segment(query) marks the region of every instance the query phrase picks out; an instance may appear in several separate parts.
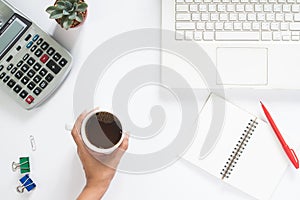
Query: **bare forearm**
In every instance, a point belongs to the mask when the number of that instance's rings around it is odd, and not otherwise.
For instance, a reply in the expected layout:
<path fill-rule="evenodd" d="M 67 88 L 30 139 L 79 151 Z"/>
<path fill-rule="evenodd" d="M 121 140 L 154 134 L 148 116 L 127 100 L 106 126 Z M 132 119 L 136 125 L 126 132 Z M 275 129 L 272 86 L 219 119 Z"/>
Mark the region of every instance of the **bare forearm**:
<path fill-rule="evenodd" d="M 90 187 L 86 186 L 82 191 L 78 198 L 76 199 L 79 200 L 98 200 L 102 199 L 103 196 L 107 189 L 105 186 L 105 188 L 103 187 L 98 188 L 94 187 Z"/>

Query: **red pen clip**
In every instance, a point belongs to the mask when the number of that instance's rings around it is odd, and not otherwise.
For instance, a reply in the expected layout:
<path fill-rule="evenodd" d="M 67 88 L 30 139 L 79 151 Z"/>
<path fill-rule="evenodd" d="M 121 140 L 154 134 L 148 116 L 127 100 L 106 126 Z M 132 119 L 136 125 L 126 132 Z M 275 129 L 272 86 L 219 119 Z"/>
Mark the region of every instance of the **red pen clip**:
<path fill-rule="evenodd" d="M 297 170 L 299 167 L 299 161 L 293 149 L 290 149 L 288 145 L 287 144 L 284 148 L 285 151 L 291 161 Z"/>

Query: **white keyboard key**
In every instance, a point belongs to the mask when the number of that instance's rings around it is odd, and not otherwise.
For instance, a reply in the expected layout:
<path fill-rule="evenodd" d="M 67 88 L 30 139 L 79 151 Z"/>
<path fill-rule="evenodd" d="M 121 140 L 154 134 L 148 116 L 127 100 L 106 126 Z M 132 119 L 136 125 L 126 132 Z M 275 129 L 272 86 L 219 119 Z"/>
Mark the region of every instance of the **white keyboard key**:
<path fill-rule="evenodd" d="M 291 10 L 291 5 L 283 5 L 283 12 L 290 12 Z"/>
<path fill-rule="evenodd" d="M 255 4 L 255 10 L 254 8 L 255 12 L 259 12 L 263 11 L 263 6 L 260 4 Z"/>
<path fill-rule="evenodd" d="M 224 25 L 224 29 L 227 30 L 232 30 L 233 28 L 233 23 L 231 22 L 225 22 Z"/>
<path fill-rule="evenodd" d="M 176 39 L 179 40 L 183 40 L 184 38 L 184 31 L 176 31 Z"/>
<path fill-rule="evenodd" d="M 176 29 L 179 30 L 194 30 L 195 28 L 195 23 L 189 22 L 177 22 L 176 25 Z"/>
<path fill-rule="evenodd" d="M 224 4 L 221 4 L 217 5 L 217 10 L 218 12 L 222 12 L 226 11 L 226 6 Z"/>
<path fill-rule="evenodd" d="M 176 14 L 176 20 L 180 21 L 184 20 L 182 21 L 186 20 L 184 21 L 189 21 L 191 19 L 191 15 L 187 13 L 180 13 Z"/>
<path fill-rule="evenodd" d="M 275 16 L 276 21 L 284 21 L 284 15 L 281 13 L 276 13 Z"/>
<path fill-rule="evenodd" d="M 197 40 L 202 40 L 202 32 L 197 31 L 195 32 L 194 33 L 194 39 Z"/>
<path fill-rule="evenodd" d="M 239 12 L 243 12 L 245 9 L 244 5 L 242 5 L 238 4 L 237 6 L 236 4 L 236 11 Z"/>
<path fill-rule="evenodd" d="M 194 0 L 194 2 L 199 3 L 203 2 L 201 1 L 203 0 Z"/>
<path fill-rule="evenodd" d="M 283 30 L 288 30 L 289 28 L 289 24 L 285 22 L 284 22 L 280 24 L 280 29 Z"/>
<path fill-rule="evenodd" d="M 265 21 L 265 14 L 263 13 L 258 13 L 257 16 L 257 20 L 260 21 Z"/>
<path fill-rule="evenodd" d="M 230 12 L 234 12 L 235 10 L 235 6 L 232 4 L 228 4 L 227 7 L 227 11 Z"/>
<path fill-rule="evenodd" d="M 185 39 L 188 40 L 192 40 L 193 38 L 193 31 L 186 31 L 185 34 Z"/>
<path fill-rule="evenodd" d="M 290 13 L 286 13 L 285 16 L 285 21 L 293 21 L 293 15 Z"/>
<path fill-rule="evenodd" d="M 207 10 L 207 5 L 199 5 L 199 11 L 204 12 L 208 11 Z"/>
<path fill-rule="evenodd" d="M 200 19 L 200 14 L 196 13 L 193 13 L 192 16 L 192 20 L 195 21 L 199 21 Z"/>
<path fill-rule="evenodd" d="M 229 3 L 231 1 L 229 0 L 222 0 L 223 3 Z"/>
<path fill-rule="evenodd" d="M 201 20 L 204 21 L 208 21 L 209 19 L 209 14 L 205 13 L 202 13 L 201 16 Z"/>
<path fill-rule="evenodd" d="M 272 40 L 272 32 L 262 32 L 261 39 L 264 41 L 268 41 Z"/>
<path fill-rule="evenodd" d="M 198 11 L 198 5 L 190 5 L 189 8 L 191 12 L 195 12 Z"/>
<path fill-rule="evenodd" d="M 197 23 L 197 29 L 200 30 L 204 30 L 205 28 L 205 23 L 201 22 Z"/>
<path fill-rule="evenodd" d="M 223 23 L 222 22 L 219 22 L 215 23 L 215 29 L 218 30 L 222 30 L 223 28 Z"/>
<path fill-rule="evenodd" d="M 271 14 L 267 14 L 266 16 L 266 20 L 269 21 L 274 21 L 275 20 L 275 16 L 272 12 Z"/>
<path fill-rule="evenodd" d="M 287 0 L 288 3 L 295 3 L 297 1 L 293 0 Z"/>
<path fill-rule="evenodd" d="M 239 13 L 238 16 L 239 21 L 245 21 L 246 19 L 246 14 L 244 13 Z"/>
<path fill-rule="evenodd" d="M 294 31 L 290 34 L 293 36 L 299 36 L 300 34 L 298 31 Z"/>
<path fill-rule="evenodd" d="M 214 40 L 214 32 L 204 32 L 203 35 L 203 40 L 210 41 Z"/>
<path fill-rule="evenodd" d="M 213 30 L 214 28 L 214 23 L 208 22 L 207 21 L 205 28 L 208 30 Z"/>
<path fill-rule="evenodd" d="M 210 17 L 211 17 L 211 21 L 218 21 L 219 19 L 219 14 L 215 13 L 212 13 Z"/>
<path fill-rule="evenodd" d="M 299 30 L 300 32 L 300 22 L 293 22 L 295 23 L 290 23 L 290 30 Z"/>
<path fill-rule="evenodd" d="M 183 0 L 176 0 L 177 3 L 183 3 L 185 1 Z"/>
<path fill-rule="evenodd" d="M 273 40 L 276 41 L 280 41 L 282 37 L 281 34 L 281 32 L 273 32 Z"/>
<path fill-rule="evenodd" d="M 265 4 L 264 7 L 264 12 L 272 12 L 272 5 L 270 4 Z"/>
<path fill-rule="evenodd" d="M 232 3 L 239 3 L 239 0 L 231 0 Z"/>
<path fill-rule="evenodd" d="M 278 22 L 272 22 L 271 25 L 271 30 L 279 30 L 280 26 Z"/>
<path fill-rule="evenodd" d="M 275 13 L 276 12 L 281 12 L 282 10 L 282 5 L 280 4 L 275 4 L 273 9 Z"/>
<path fill-rule="evenodd" d="M 292 6 L 292 12 L 299 12 L 300 10 L 300 5 L 294 4 Z"/>
<path fill-rule="evenodd" d="M 300 21 L 300 14 L 298 13 L 294 15 L 294 21 L 297 21 L 295 22 Z"/>
<path fill-rule="evenodd" d="M 286 3 L 286 0 L 278 0 L 279 3 Z"/>
<path fill-rule="evenodd" d="M 260 24 L 258 22 L 254 22 L 253 24 L 252 22 L 252 29 L 255 30 L 259 30 L 260 28 Z"/>
<path fill-rule="evenodd" d="M 263 22 L 261 25 L 262 30 L 269 30 L 270 28 L 270 24 L 266 22 Z"/>
<path fill-rule="evenodd" d="M 236 21 L 237 19 L 237 14 L 235 13 L 230 13 L 229 18 L 230 21 Z"/>
<path fill-rule="evenodd" d="M 252 13 L 249 13 L 247 18 L 249 22 L 250 21 L 256 21 L 256 14 Z"/>
<path fill-rule="evenodd" d="M 211 3 L 213 1 L 211 0 L 204 0 L 205 3 Z"/>
<path fill-rule="evenodd" d="M 213 0 L 214 3 L 220 3 L 222 1 L 220 0 Z"/>
<path fill-rule="evenodd" d="M 192 1 L 194 0 L 185 0 L 185 2 L 190 3 L 194 2 Z"/>
<path fill-rule="evenodd" d="M 250 31 L 248 32 L 218 32 L 217 30 L 216 35 L 216 40 L 225 41 L 255 41 L 259 40 L 260 36 L 259 37 L 259 32 Z"/>
<path fill-rule="evenodd" d="M 266 0 L 259 0 L 260 3 L 266 3 L 268 1 Z"/>
<path fill-rule="evenodd" d="M 283 35 L 282 38 L 283 41 L 289 41 L 291 37 L 290 35 Z"/>
<path fill-rule="evenodd" d="M 223 13 L 221 13 L 220 16 L 220 20 L 223 21 L 227 21 L 228 19 L 228 15 Z"/>
<path fill-rule="evenodd" d="M 184 12 L 188 11 L 188 5 L 176 5 L 176 10 L 180 12 Z"/>
<path fill-rule="evenodd" d="M 252 27 L 250 22 L 247 22 L 243 23 L 243 30 L 251 30 Z"/>
<path fill-rule="evenodd" d="M 241 30 L 242 28 L 242 23 L 240 22 L 234 22 L 233 26 L 234 30 Z"/>
<path fill-rule="evenodd" d="M 257 0 L 250 0 L 251 3 L 257 3 L 259 1 Z"/>
<path fill-rule="evenodd" d="M 292 38 L 292 41 L 299 41 L 300 37 L 300 36 L 292 36 L 291 40 Z"/>
<path fill-rule="evenodd" d="M 248 0 L 241 0 L 241 3 L 248 3 Z"/>
<path fill-rule="evenodd" d="M 209 11 L 211 12 L 215 12 L 216 10 L 216 5 L 214 4 L 210 4 L 208 8 Z"/>
<path fill-rule="evenodd" d="M 249 4 L 245 5 L 245 11 L 248 12 L 253 12 L 254 10 L 253 5 L 252 4 Z"/>

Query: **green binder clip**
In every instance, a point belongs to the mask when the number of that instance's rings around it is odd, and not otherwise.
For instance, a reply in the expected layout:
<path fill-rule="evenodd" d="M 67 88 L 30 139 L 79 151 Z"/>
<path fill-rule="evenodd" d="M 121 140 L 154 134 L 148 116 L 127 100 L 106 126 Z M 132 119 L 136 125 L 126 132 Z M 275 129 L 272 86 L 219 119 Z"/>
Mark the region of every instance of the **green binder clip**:
<path fill-rule="evenodd" d="M 29 157 L 20 157 L 19 162 L 20 163 L 13 162 L 12 165 L 12 170 L 15 171 L 20 168 L 20 173 L 22 174 L 31 172 L 30 171 L 30 166 Z"/>

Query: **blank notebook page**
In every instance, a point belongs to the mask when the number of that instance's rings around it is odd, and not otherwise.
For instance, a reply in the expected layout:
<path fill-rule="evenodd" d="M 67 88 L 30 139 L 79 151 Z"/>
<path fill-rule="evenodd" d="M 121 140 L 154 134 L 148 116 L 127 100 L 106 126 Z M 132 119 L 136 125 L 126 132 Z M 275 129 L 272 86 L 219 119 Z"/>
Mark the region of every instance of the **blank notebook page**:
<path fill-rule="evenodd" d="M 227 172 L 223 180 L 227 183 L 256 198 L 262 200 L 266 200 L 270 198 L 284 173 L 288 165 L 289 161 L 284 152 L 277 138 L 269 126 L 263 121 L 236 106 L 213 94 L 212 93 L 199 116 L 197 137 L 190 148 L 183 157 L 186 160 L 222 180 L 224 172 Z M 225 115 L 221 135 L 212 151 L 205 158 L 200 158 L 200 152 L 210 126 L 212 117 L 212 97 L 216 102 L 225 101 Z M 238 147 L 245 137 L 243 134 L 251 137 L 244 140 L 244 148 L 239 151 L 240 156 L 236 155 L 237 150 L 233 149 Z M 253 127 L 252 135 L 248 134 L 247 125 L 249 128 L 249 122 Z M 232 160 L 232 165 L 228 166 Z M 236 156 L 237 159 L 231 159 Z"/>

